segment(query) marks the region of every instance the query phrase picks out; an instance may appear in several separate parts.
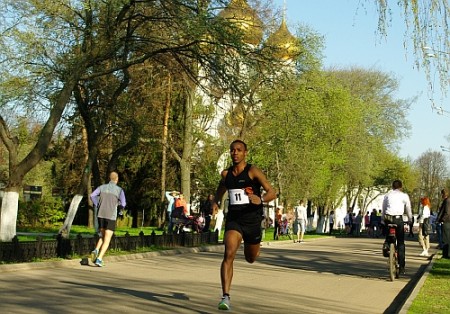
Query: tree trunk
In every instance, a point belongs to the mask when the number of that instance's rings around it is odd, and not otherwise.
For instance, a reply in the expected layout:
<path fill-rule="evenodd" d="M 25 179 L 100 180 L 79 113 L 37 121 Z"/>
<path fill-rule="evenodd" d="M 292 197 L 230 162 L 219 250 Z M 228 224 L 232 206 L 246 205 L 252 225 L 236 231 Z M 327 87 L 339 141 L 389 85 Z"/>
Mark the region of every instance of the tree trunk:
<path fill-rule="evenodd" d="M 316 231 L 316 233 L 321 234 L 325 233 L 327 231 L 327 227 L 326 224 L 327 220 L 324 216 L 320 216 L 318 220 Z"/>
<path fill-rule="evenodd" d="M 23 183 L 23 179 L 27 173 L 37 165 L 47 151 L 53 135 L 54 130 L 60 120 L 67 103 L 69 102 L 74 87 L 82 72 L 81 67 L 75 67 L 71 75 L 63 87 L 49 114 L 49 118 L 40 132 L 36 145 L 20 163 L 17 162 L 18 158 L 18 149 L 19 143 L 17 138 L 12 138 L 2 118 L 0 125 L 0 137 L 7 148 L 9 153 L 9 176 L 4 199 L 2 202 L 0 227 L 1 241 L 11 241 L 16 233 L 16 228 L 18 205 L 18 192 Z"/>
<path fill-rule="evenodd" d="M 166 185 L 167 173 L 167 153 L 168 133 L 169 129 L 168 126 L 170 114 L 171 104 L 172 80 L 169 72 L 167 80 L 167 85 L 166 98 L 164 108 L 163 133 L 162 136 L 162 149 L 161 172 L 161 204 L 164 204 L 165 198 Z M 165 213 L 165 209 L 161 205 L 160 211 L 160 215 L 158 215 L 158 224 L 160 227 L 164 225 L 166 217 Z"/>
<path fill-rule="evenodd" d="M 185 105 L 184 137 L 183 146 L 183 151 L 180 163 L 181 175 L 181 188 L 184 195 L 189 208 L 190 210 L 190 185 L 191 165 L 191 161 L 193 146 L 193 136 L 192 132 L 193 124 L 193 117 L 192 117 L 195 98 L 195 89 L 188 86 L 186 91 L 187 95 Z"/>
<path fill-rule="evenodd" d="M 2 207 L 0 219 L 0 241 L 10 241 L 15 236 L 16 232 L 16 228 L 18 208 L 18 203 L 19 193 L 17 188 L 13 189 L 6 189 L 2 201 Z"/>
<path fill-rule="evenodd" d="M 85 164 L 89 163 L 88 162 L 89 150 L 87 130 L 84 126 L 82 129 L 82 139 L 85 157 Z M 88 200 L 88 204 L 87 208 L 88 212 L 88 226 L 89 228 L 93 228 L 95 223 L 94 218 L 93 202 L 89 197 Z M 90 195 L 92 191 L 92 187 L 90 178 L 92 177 L 90 175 L 87 181 L 87 194 Z"/>
<path fill-rule="evenodd" d="M 90 179 L 92 166 L 96 160 L 98 152 L 98 147 L 94 145 L 89 152 L 88 157 L 85 168 L 82 175 L 76 194 L 72 200 L 65 220 L 63 225 L 59 231 L 63 238 L 68 238 L 70 234 L 70 230 L 75 216 L 81 201 L 86 192 Z M 94 208 L 94 225 L 96 228 L 95 210 Z"/>
<path fill-rule="evenodd" d="M 163 133 L 162 138 L 162 150 L 161 173 L 161 202 L 165 201 L 166 180 L 167 172 L 167 148 L 168 130 L 169 130 L 168 126 L 170 114 L 171 102 L 171 91 L 172 87 L 171 80 L 171 76 L 169 73 L 168 77 L 168 81 L 166 95 L 166 99 L 164 107 Z"/>

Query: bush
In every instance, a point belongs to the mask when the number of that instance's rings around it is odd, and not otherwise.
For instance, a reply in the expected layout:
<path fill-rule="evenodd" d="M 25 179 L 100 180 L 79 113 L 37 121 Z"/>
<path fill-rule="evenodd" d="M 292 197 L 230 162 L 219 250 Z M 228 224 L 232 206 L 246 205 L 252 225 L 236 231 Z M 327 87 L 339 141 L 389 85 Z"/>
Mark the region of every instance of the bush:
<path fill-rule="evenodd" d="M 54 224 L 60 221 L 65 218 L 65 214 L 63 201 L 59 199 L 54 198 L 44 199 L 30 201 L 28 202 L 19 201 L 18 216 L 18 224 L 22 226 L 26 225 L 35 227 L 42 226 L 46 226 Z"/>
<path fill-rule="evenodd" d="M 118 216 L 117 219 L 116 223 L 116 227 L 126 227 L 131 228 L 132 226 L 133 218 L 130 213 L 130 215 L 129 215 L 127 210 L 124 210 L 122 216 Z"/>

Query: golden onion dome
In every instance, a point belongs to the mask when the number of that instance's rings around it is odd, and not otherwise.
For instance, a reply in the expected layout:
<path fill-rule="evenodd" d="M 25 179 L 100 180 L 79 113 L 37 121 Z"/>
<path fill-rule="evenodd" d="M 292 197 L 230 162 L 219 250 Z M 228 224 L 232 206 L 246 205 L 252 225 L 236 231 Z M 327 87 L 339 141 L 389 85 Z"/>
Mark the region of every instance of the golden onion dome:
<path fill-rule="evenodd" d="M 246 0 L 231 0 L 228 6 L 219 13 L 219 17 L 226 19 L 240 28 L 239 29 L 243 31 L 243 38 L 246 43 L 254 45 L 257 45 L 261 42 L 263 35 L 262 23 L 255 11 L 247 4 Z"/>
<path fill-rule="evenodd" d="M 301 49 L 299 44 L 299 40 L 289 32 L 284 17 L 278 30 L 273 33 L 269 37 L 266 42 L 266 46 L 273 50 L 272 54 L 277 58 L 284 60 L 294 59 L 300 52 Z"/>

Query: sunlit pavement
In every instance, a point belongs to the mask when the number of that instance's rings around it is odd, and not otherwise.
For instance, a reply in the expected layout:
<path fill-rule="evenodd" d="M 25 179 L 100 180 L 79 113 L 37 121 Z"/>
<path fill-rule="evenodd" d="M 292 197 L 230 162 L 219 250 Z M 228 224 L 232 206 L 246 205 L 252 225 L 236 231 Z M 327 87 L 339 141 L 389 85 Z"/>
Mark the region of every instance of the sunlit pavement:
<path fill-rule="evenodd" d="M 221 295 L 219 269 L 224 247 L 220 245 L 201 250 L 196 248 L 128 256 L 105 256 L 106 266 L 81 265 L 79 261 L 70 261 L 16 265 L 0 265 L 2 295 L 0 299 L 1 313 L 83 313 L 92 312 L 137 313 L 218 313 L 217 306 Z M 240 250 L 234 265 L 234 276 L 231 293 L 232 313 L 397 313 L 419 280 L 422 273 L 430 262 L 427 258 L 418 256 L 421 251 L 417 240 L 407 240 L 407 274 L 394 282 L 388 280 L 387 261 L 381 254 L 382 239 L 362 238 L 325 238 L 297 243 L 288 240 L 263 243 L 260 257 L 254 265 L 246 263 Z"/>

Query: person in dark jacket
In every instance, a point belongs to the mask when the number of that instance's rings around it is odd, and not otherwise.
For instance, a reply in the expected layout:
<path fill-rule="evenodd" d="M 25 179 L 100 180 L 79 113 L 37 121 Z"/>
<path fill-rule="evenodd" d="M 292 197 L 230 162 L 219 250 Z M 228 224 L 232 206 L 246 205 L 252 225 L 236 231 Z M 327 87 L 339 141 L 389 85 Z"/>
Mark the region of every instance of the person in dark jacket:
<path fill-rule="evenodd" d="M 210 228 L 211 219 L 213 214 L 214 200 L 214 196 L 213 194 L 209 194 L 207 199 L 203 202 L 201 206 L 200 211 L 203 216 L 205 220 L 205 224 L 203 230 L 201 231 L 205 232 L 208 232 Z"/>
<path fill-rule="evenodd" d="M 448 259 L 449 257 L 450 232 L 450 208 L 449 189 L 445 188 L 441 190 L 441 196 L 443 200 L 438 213 L 437 219 L 437 223 L 441 223 L 442 231 L 442 244 L 443 242 L 442 251 L 442 257 Z"/>

